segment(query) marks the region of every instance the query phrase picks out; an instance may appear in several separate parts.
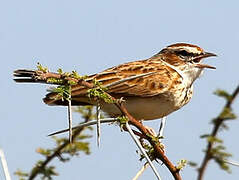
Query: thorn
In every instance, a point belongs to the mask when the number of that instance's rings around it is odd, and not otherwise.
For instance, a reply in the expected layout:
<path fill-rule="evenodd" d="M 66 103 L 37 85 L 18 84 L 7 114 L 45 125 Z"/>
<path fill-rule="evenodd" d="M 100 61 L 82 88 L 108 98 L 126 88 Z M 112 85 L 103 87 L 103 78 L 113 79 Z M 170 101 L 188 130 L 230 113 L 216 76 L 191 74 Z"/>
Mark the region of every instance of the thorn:
<path fill-rule="evenodd" d="M 7 162 L 3 151 L 0 147 L 0 158 L 3 170 L 5 178 L 5 180 L 11 180 L 10 174 L 8 169 Z"/>
<path fill-rule="evenodd" d="M 141 152 L 145 157 L 147 161 L 151 167 L 158 180 L 161 180 L 161 178 L 158 173 L 151 160 L 147 154 L 139 141 L 133 132 L 130 126 L 129 125 L 127 121 L 126 123 L 126 127 L 132 138 L 138 147 Z"/>
<path fill-rule="evenodd" d="M 86 127 L 97 124 L 97 121 L 89 121 L 91 122 L 82 123 L 78 125 L 73 127 L 72 129 L 74 130 L 74 129 Z M 103 123 L 110 123 L 118 121 L 118 119 L 116 118 L 105 118 L 100 120 L 102 124 Z M 51 136 L 63 133 L 69 131 L 69 127 L 68 129 L 65 129 L 54 132 L 47 135 L 47 136 Z"/>
<path fill-rule="evenodd" d="M 72 143 L 72 114 L 71 99 L 71 94 L 69 95 L 68 106 L 68 118 L 69 132 L 69 142 Z"/>
<path fill-rule="evenodd" d="M 101 117 L 100 110 L 100 105 L 98 101 L 97 103 L 96 109 L 97 121 L 97 146 L 100 147 L 100 141 L 101 129 L 100 122 L 101 124 L 100 115 Z"/>
<path fill-rule="evenodd" d="M 158 135 L 159 139 L 161 137 L 163 137 L 163 133 L 165 126 L 166 122 L 166 118 L 168 117 L 164 116 L 165 117 L 161 118 L 161 121 Z M 161 141 L 161 139 L 158 140 Z"/>

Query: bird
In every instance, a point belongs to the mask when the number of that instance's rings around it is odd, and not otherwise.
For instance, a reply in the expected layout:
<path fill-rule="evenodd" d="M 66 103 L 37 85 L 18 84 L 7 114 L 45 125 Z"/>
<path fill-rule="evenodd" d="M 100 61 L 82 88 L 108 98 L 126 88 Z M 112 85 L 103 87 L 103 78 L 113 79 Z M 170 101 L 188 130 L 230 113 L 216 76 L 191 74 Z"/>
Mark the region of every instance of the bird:
<path fill-rule="evenodd" d="M 137 120 L 153 120 L 162 118 L 178 110 L 188 103 L 191 99 L 193 94 L 193 85 L 196 79 L 202 75 L 204 69 L 215 69 L 215 67 L 207 64 L 203 64 L 202 61 L 206 58 L 216 56 L 216 54 L 204 51 L 200 46 L 187 43 L 175 43 L 164 48 L 156 54 L 147 59 L 139 60 L 118 65 L 107 69 L 101 72 L 86 77 L 85 81 L 91 83 L 95 81 L 100 82 L 102 87 L 107 87 L 106 92 L 113 97 L 117 99 L 124 98 L 124 104 L 128 112 Z M 71 85 L 71 103 L 76 106 L 93 105 L 97 105 L 96 99 L 87 97 L 88 88 L 80 84 Z M 14 70 L 15 82 L 34 82 L 45 83 L 39 80 L 34 70 L 22 70 L 20 69 L 15 71 Z M 60 97 L 59 98 L 57 92 L 49 92 L 42 100 L 48 105 L 60 105 L 67 106 L 68 102 Z M 101 110 L 111 117 L 117 117 L 121 115 L 121 111 L 117 107 L 110 103 L 107 103 L 102 100 L 100 103 Z"/>

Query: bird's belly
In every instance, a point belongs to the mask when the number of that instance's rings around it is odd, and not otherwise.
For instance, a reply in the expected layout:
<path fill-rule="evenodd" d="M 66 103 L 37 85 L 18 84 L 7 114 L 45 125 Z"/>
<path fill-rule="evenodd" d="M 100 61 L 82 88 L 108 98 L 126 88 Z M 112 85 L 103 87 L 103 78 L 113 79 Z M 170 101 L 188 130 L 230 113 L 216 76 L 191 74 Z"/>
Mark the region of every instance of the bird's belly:
<path fill-rule="evenodd" d="M 125 102 L 125 106 L 128 111 L 132 116 L 138 120 L 152 120 L 161 118 L 168 115 L 173 112 L 179 109 L 183 106 L 189 102 L 192 97 L 193 87 L 186 88 L 182 86 L 177 88 L 179 90 L 170 93 L 166 93 L 159 95 L 151 97 L 124 97 Z M 122 115 L 120 111 L 115 105 L 111 104 L 103 103 L 101 109 L 112 117 L 117 117 L 121 115 Z"/>
<path fill-rule="evenodd" d="M 166 97 L 161 96 L 155 96 L 153 97 L 142 98 L 138 97 L 131 97 L 125 98 L 125 106 L 128 111 L 132 116 L 138 120 L 152 120 L 161 118 L 165 116 L 178 109 L 179 108 L 175 106 L 176 104 L 175 102 Z M 118 108 L 114 105 L 110 104 L 103 104 L 101 109 L 112 117 L 116 117 L 121 115 L 121 113 Z"/>

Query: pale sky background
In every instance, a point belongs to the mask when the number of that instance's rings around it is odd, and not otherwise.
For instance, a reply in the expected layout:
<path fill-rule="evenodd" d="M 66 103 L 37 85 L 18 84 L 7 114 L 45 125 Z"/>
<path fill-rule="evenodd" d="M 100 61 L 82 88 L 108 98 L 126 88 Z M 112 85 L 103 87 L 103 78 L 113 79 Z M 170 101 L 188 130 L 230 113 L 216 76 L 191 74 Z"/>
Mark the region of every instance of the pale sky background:
<path fill-rule="evenodd" d="M 46 134 L 67 127 L 66 108 L 46 106 L 41 100 L 45 93 L 46 85 L 16 84 L 12 79 L 12 71 L 19 68 L 35 68 L 38 61 L 47 66 L 53 71 L 60 67 L 67 71 L 76 70 L 83 75 L 98 72 L 106 68 L 126 62 L 150 57 L 167 45 L 178 42 L 186 42 L 196 44 L 208 51 L 216 53 L 219 57 L 206 60 L 208 64 L 216 66 L 217 70 L 207 70 L 204 74 L 195 84 L 194 96 L 191 102 L 180 110 L 170 115 L 167 120 L 164 143 L 168 157 L 175 163 L 181 159 L 191 160 L 201 163 L 205 146 L 205 140 L 199 139 L 200 135 L 207 133 L 213 128 L 209 123 L 221 110 L 224 105 L 224 100 L 212 94 L 218 87 L 232 92 L 239 82 L 238 74 L 239 60 L 238 54 L 239 48 L 239 1 L 202 0 L 198 1 L 184 0 L 179 1 L 141 0 L 89 0 L 85 1 L 77 0 L 20 0 L 13 0 L 5 1 L 1 0 L 0 5 L 0 25 L 1 101 L 0 147 L 4 150 L 11 174 L 13 180 L 18 178 L 12 174 L 19 168 L 25 171 L 29 171 L 36 161 L 43 157 L 35 152 L 36 147 L 52 147 L 53 141 Z M 134 152 L 137 148 L 127 133 L 121 132 L 117 126 L 103 125 L 101 147 L 97 148 L 95 139 L 91 139 L 91 155 L 87 156 L 83 154 L 79 157 L 75 157 L 68 163 L 60 163 L 56 160 L 50 164 L 57 166 L 56 170 L 61 174 L 55 180 L 73 180 L 84 179 L 88 180 L 105 179 L 126 180 L 132 178 L 141 167 L 143 163 L 138 161 L 138 155 Z M 239 120 L 227 122 L 231 130 L 221 132 L 220 136 L 224 141 L 228 151 L 234 155 L 232 159 L 239 162 L 239 153 L 238 137 Z M 232 175 L 220 170 L 212 161 L 206 172 L 205 180 L 216 179 L 222 179 L 239 180 L 239 168 L 232 167 Z M 196 179 L 196 171 L 188 166 L 181 173 L 182 177 L 187 180 Z M 155 164 L 163 180 L 173 179 L 166 167 Z M 156 179 L 149 168 L 139 180 Z M 235 112 L 239 115 L 239 99 L 233 105 Z M 144 123 L 158 129 L 159 121 Z M 75 125 L 79 122 L 79 116 L 75 113 L 74 118 Z M 0 169 L 0 179 L 4 178 Z"/>

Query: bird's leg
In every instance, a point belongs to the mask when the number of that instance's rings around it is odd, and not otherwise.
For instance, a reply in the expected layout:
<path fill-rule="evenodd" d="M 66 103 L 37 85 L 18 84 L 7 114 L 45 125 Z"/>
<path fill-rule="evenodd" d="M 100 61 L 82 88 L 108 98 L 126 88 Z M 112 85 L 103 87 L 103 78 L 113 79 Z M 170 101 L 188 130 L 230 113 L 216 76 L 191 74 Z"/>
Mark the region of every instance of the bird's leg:
<path fill-rule="evenodd" d="M 157 134 L 154 129 L 148 126 L 144 126 L 149 134 L 153 136 L 157 137 Z"/>
<path fill-rule="evenodd" d="M 157 136 L 157 134 L 154 129 L 148 126 L 145 126 L 144 124 L 144 126 L 146 129 L 149 135 L 156 136 Z M 143 119 L 139 121 L 142 125 L 144 120 L 143 121 Z"/>
<path fill-rule="evenodd" d="M 149 135 L 151 135 L 157 137 L 157 135 L 154 129 L 148 126 L 144 126 L 146 129 Z M 137 131 L 132 129 L 132 130 L 134 133 L 136 135 L 140 137 L 140 139 L 147 139 L 147 137 L 143 134 Z M 122 127 L 124 131 L 128 131 L 128 130 L 125 125 Z M 140 121 L 142 125 L 143 120 L 140 120 Z"/>

